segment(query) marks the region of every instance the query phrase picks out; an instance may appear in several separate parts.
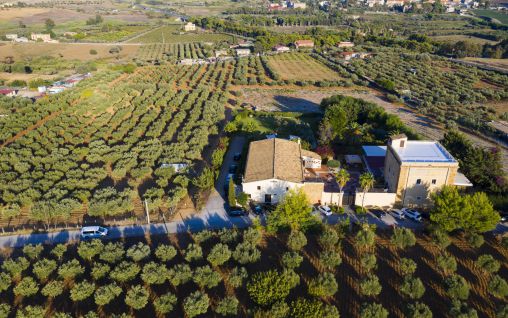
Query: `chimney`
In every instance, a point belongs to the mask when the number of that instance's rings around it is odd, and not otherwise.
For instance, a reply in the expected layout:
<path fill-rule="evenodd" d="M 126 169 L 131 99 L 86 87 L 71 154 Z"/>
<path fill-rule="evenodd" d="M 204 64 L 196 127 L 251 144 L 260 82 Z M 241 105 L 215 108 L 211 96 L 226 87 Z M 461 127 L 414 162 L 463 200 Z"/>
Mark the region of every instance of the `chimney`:
<path fill-rule="evenodd" d="M 404 134 L 397 134 L 399 135 L 390 136 L 388 143 L 388 144 L 394 148 L 404 148 L 407 143 L 407 136 Z"/>

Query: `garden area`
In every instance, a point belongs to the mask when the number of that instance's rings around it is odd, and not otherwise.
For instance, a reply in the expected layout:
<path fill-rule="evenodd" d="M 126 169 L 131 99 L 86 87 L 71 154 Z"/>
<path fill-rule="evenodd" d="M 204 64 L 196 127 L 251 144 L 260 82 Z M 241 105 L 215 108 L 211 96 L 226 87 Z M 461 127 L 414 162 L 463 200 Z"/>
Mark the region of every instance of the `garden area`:
<path fill-rule="evenodd" d="M 227 229 L 169 236 L 152 237 L 145 241 L 85 241 L 73 244 L 51 246 L 31 245 L 13 251 L 3 250 L 0 274 L 0 317 L 112 317 L 161 317 L 167 315 L 177 317 L 209 317 L 336 318 L 339 314 L 343 317 L 407 317 L 411 318 L 450 317 L 506 317 L 508 313 L 506 302 L 508 294 L 507 274 L 508 240 L 500 241 L 495 237 L 449 235 L 441 231 L 416 235 L 409 229 L 379 232 L 365 224 L 350 230 L 347 223 L 332 226 L 326 225 L 306 232 L 296 229 L 278 234 L 266 232 L 262 227 L 253 227 L 246 230 Z"/>

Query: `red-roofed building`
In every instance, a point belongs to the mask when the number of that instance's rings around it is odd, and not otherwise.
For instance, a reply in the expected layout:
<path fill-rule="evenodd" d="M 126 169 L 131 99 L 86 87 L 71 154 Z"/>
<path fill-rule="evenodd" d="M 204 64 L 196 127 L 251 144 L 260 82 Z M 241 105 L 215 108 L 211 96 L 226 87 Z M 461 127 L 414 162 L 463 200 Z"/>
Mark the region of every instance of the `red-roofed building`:
<path fill-rule="evenodd" d="M 0 95 L 2 95 L 10 97 L 14 97 L 16 96 L 18 91 L 13 89 L 0 89 Z"/>

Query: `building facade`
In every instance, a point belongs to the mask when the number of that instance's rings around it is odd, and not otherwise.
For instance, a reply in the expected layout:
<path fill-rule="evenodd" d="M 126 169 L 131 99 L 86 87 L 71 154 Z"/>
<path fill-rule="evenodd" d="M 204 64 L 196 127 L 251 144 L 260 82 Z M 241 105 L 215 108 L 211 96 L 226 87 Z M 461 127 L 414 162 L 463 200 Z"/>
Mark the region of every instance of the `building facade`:
<path fill-rule="evenodd" d="M 395 202 L 403 206 L 409 206 L 426 207 L 431 205 L 430 194 L 445 185 L 471 185 L 463 182 L 458 184 L 457 179 L 458 175 L 462 181 L 464 176 L 458 172 L 459 164 L 438 141 L 409 141 L 404 134 L 391 137 L 387 145 L 384 169 L 384 177 L 388 191 L 396 194 Z"/>

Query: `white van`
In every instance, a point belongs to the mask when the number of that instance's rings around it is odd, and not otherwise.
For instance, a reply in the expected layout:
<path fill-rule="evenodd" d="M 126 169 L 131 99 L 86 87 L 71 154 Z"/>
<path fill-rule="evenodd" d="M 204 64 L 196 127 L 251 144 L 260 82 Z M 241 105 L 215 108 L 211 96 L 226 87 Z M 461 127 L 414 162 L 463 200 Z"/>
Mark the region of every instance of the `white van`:
<path fill-rule="evenodd" d="M 392 209 L 390 212 L 390 214 L 396 218 L 400 220 L 401 220 L 405 219 L 405 215 L 404 212 L 398 209 Z"/>
<path fill-rule="evenodd" d="M 107 236 L 108 232 L 108 229 L 103 227 L 97 226 L 86 226 L 81 229 L 81 237 L 84 239 L 102 238 Z"/>

